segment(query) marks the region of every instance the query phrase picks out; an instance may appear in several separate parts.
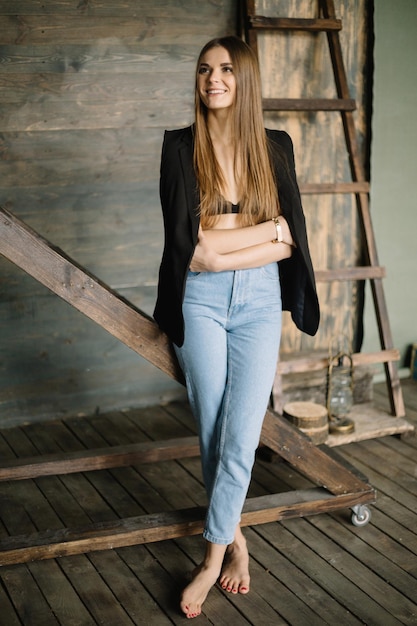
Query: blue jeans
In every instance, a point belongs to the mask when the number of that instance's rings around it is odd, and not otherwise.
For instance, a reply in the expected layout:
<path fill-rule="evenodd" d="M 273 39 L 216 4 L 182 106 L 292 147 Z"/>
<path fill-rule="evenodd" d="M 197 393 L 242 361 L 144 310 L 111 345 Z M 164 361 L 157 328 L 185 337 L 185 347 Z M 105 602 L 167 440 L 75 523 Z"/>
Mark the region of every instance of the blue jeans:
<path fill-rule="evenodd" d="M 277 262 L 259 268 L 215 273 L 188 273 L 183 308 L 185 323 L 185 340 L 182 348 L 174 347 L 185 377 L 190 405 L 198 426 L 203 476 L 208 497 L 208 507 L 203 537 L 213 543 L 232 544 L 247 493 L 264 417 L 270 397 L 277 364 L 281 329 L 281 296 Z"/>

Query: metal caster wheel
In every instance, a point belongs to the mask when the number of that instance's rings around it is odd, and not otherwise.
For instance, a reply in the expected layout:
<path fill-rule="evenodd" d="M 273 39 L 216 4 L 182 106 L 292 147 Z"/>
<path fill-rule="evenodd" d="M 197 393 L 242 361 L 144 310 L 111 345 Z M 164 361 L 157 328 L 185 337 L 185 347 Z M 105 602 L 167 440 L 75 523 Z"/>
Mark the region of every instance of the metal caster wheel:
<path fill-rule="evenodd" d="M 371 518 L 371 512 L 367 505 L 358 505 L 353 507 L 352 508 L 352 512 L 351 521 L 354 526 L 358 527 L 362 527 L 368 524 Z"/>

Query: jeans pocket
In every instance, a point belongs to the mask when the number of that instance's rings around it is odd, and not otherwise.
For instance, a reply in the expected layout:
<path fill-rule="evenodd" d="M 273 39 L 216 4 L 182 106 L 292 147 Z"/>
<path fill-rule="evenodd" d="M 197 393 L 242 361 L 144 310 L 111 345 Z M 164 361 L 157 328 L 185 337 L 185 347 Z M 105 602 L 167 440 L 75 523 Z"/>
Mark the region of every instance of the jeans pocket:
<path fill-rule="evenodd" d="M 190 270 L 188 270 L 187 279 L 193 279 L 197 277 L 202 273 L 200 272 L 194 272 Z"/>
<path fill-rule="evenodd" d="M 275 281 L 279 279 L 278 266 L 279 265 L 275 262 L 268 264 L 261 267 L 261 275 L 266 278 L 271 280 L 275 280 Z"/>

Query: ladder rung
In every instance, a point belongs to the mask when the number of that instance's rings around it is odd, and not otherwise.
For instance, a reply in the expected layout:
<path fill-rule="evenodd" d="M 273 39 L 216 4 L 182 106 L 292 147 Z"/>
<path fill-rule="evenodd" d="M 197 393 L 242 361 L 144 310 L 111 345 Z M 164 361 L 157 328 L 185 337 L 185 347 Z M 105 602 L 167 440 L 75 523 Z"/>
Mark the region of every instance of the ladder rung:
<path fill-rule="evenodd" d="M 369 193 L 370 189 L 370 184 L 366 181 L 357 181 L 353 182 L 320 183 L 307 183 L 299 185 L 301 194 L 330 194 Z"/>
<path fill-rule="evenodd" d="M 250 26 L 255 29 L 276 30 L 298 30 L 318 32 L 323 31 L 340 31 L 342 28 L 342 22 L 338 19 L 320 19 L 284 18 L 277 18 L 261 16 L 250 16 L 249 18 Z"/>
<path fill-rule="evenodd" d="M 329 363 L 327 355 L 317 353 L 302 357 L 293 357 L 286 355 L 280 355 L 280 358 L 277 369 L 277 373 L 281 375 L 295 373 L 301 373 L 311 371 L 319 371 L 327 368 Z M 399 350 L 395 349 L 390 349 L 372 353 L 354 353 L 352 356 L 352 362 L 354 367 L 369 365 L 379 363 L 383 363 L 400 360 L 400 355 Z"/>
<path fill-rule="evenodd" d="M 356 110 L 356 103 L 354 99 L 339 99 L 295 98 L 263 98 L 262 102 L 263 110 L 270 111 L 348 111 L 352 111 Z"/>
<path fill-rule="evenodd" d="M 328 270 L 315 270 L 315 277 L 317 282 L 346 281 L 351 281 L 371 279 L 380 279 L 385 277 L 386 273 L 384 267 L 376 266 L 361 266 L 356 267 L 351 267 Z"/>

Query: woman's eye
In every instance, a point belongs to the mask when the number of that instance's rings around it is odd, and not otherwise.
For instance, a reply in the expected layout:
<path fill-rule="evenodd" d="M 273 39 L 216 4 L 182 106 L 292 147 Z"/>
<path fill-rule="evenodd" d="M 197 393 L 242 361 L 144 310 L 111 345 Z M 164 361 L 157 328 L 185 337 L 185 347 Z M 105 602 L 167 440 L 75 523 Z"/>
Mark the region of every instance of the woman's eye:
<path fill-rule="evenodd" d="M 200 67 L 199 70 L 199 74 L 204 74 L 208 72 L 208 68 L 206 67 Z"/>
<path fill-rule="evenodd" d="M 222 69 L 226 72 L 231 72 L 229 73 L 233 72 L 233 68 L 230 66 L 226 66 Z"/>

